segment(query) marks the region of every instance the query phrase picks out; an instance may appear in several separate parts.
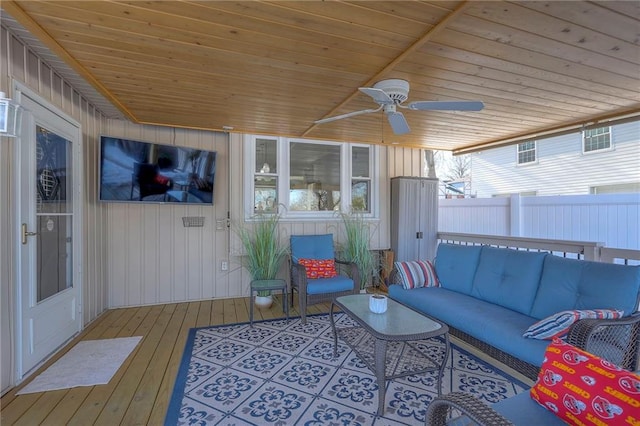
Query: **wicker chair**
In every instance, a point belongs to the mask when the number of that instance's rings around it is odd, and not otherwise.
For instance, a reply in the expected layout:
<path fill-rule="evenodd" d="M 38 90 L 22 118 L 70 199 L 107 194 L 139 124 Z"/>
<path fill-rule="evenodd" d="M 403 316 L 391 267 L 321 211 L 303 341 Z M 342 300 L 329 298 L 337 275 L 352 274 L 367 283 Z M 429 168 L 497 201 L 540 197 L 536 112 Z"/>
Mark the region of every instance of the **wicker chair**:
<path fill-rule="evenodd" d="M 291 235 L 290 240 L 291 255 L 289 257 L 289 262 L 291 277 L 291 303 L 294 304 L 294 290 L 298 295 L 298 305 L 302 323 L 306 325 L 306 306 L 330 301 L 339 296 L 357 293 L 360 287 L 360 281 L 359 272 L 356 264 L 335 259 L 333 240 L 333 234 L 325 234 L 323 235 Z M 334 259 L 338 276 L 331 278 L 321 278 L 313 279 L 307 278 L 307 268 L 299 263 L 299 259 L 310 259 L 319 260 Z"/>
<path fill-rule="evenodd" d="M 587 319 L 576 322 L 571 328 L 567 338 L 567 342 L 586 351 L 603 358 L 627 370 L 634 371 L 640 369 L 640 312 L 629 317 L 613 320 Z M 460 414 L 479 425 L 494 426 L 504 426 L 514 424 L 500 414 L 500 403 L 490 406 L 468 394 L 458 392 L 454 392 L 447 395 L 436 398 L 427 406 L 426 417 L 426 426 L 440 426 L 457 424 L 452 418 L 453 413 Z M 531 404 L 537 404 L 531 400 Z"/>

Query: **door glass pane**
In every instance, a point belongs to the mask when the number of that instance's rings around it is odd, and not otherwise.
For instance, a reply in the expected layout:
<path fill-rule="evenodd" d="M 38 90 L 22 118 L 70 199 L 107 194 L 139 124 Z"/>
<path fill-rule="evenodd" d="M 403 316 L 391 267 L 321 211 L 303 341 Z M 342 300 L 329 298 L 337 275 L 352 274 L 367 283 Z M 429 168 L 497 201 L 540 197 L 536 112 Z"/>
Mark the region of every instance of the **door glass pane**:
<path fill-rule="evenodd" d="M 71 225 L 72 217 L 68 215 L 37 215 L 38 225 L 37 272 L 37 301 L 39 302 L 72 286 L 71 264 L 72 260 L 71 241 Z"/>
<path fill-rule="evenodd" d="M 37 173 L 36 180 L 37 230 L 38 234 L 37 243 L 37 298 L 39 302 L 63 290 L 72 286 L 72 201 L 72 171 L 71 167 L 72 143 L 64 138 L 38 125 L 36 131 L 36 155 Z"/>
<path fill-rule="evenodd" d="M 336 145 L 303 143 L 290 143 L 290 211 L 327 211 L 339 210 L 341 201 L 340 184 L 340 147 Z"/>

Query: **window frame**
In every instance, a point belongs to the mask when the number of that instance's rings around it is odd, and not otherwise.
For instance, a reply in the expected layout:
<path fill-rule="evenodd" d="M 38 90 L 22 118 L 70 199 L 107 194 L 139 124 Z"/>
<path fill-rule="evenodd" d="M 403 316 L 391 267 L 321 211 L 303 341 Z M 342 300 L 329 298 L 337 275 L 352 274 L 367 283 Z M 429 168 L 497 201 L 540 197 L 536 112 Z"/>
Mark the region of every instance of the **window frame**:
<path fill-rule="evenodd" d="M 583 155 L 589 155 L 593 153 L 606 152 L 613 150 L 612 126 L 600 126 L 598 127 L 594 127 L 586 128 L 581 131 L 581 147 Z M 587 131 L 592 130 L 605 129 L 605 128 L 609 130 L 605 133 L 609 135 L 609 145 L 608 147 L 586 150 L 587 137 L 586 135 Z"/>
<path fill-rule="evenodd" d="M 352 197 L 351 185 L 354 180 L 368 180 L 370 184 L 370 207 L 368 212 L 363 213 L 363 217 L 374 219 L 379 218 L 379 146 L 371 144 L 340 142 L 297 138 L 278 137 L 259 135 L 244 135 L 244 167 L 243 171 L 244 181 L 243 189 L 244 191 L 243 204 L 245 220 L 249 220 L 256 215 L 254 208 L 256 149 L 256 140 L 261 139 L 275 140 L 277 148 L 277 173 L 271 173 L 270 176 L 276 176 L 277 199 L 282 219 L 298 221 L 329 220 L 340 220 L 339 213 L 348 213 L 351 207 Z M 340 147 L 340 209 L 328 211 L 293 211 L 289 210 L 290 196 L 290 148 L 292 143 L 328 145 Z M 369 151 L 369 177 L 353 177 L 352 152 L 353 147 L 366 147 Z"/>
<path fill-rule="evenodd" d="M 538 163 L 538 155 L 537 150 L 538 146 L 537 139 L 532 141 L 527 141 L 516 144 L 516 162 L 517 166 L 526 166 Z M 534 158 L 533 160 L 525 162 L 520 162 L 520 154 L 524 153 L 526 152 L 533 152 Z M 533 149 L 530 149 L 522 151 L 520 149 L 522 144 L 533 143 Z"/>

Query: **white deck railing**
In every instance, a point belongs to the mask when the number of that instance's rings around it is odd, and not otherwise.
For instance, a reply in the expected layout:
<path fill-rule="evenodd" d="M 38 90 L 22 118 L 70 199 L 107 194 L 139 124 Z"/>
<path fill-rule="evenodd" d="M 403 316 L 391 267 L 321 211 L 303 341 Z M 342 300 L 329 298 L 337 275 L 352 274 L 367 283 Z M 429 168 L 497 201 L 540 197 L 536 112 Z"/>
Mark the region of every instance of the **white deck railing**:
<path fill-rule="evenodd" d="M 530 251 L 548 252 L 554 255 L 570 258 L 633 265 L 640 265 L 640 250 L 608 248 L 599 242 L 590 242 L 531 238 L 473 234 L 444 232 L 438 232 L 438 241 L 455 244 L 474 245 L 489 245 L 495 247 L 509 248 Z"/>

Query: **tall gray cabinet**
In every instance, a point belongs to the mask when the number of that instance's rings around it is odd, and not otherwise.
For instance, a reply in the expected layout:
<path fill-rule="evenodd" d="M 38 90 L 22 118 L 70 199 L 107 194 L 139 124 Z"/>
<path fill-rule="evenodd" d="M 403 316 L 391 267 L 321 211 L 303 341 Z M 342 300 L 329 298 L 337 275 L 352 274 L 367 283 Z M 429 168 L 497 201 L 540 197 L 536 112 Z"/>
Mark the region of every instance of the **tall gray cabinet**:
<path fill-rule="evenodd" d="M 432 178 L 408 177 L 396 177 L 391 179 L 391 227 L 390 232 L 392 249 L 395 253 L 395 260 L 399 261 L 416 260 L 434 260 L 437 243 L 438 209 L 438 179 Z"/>

